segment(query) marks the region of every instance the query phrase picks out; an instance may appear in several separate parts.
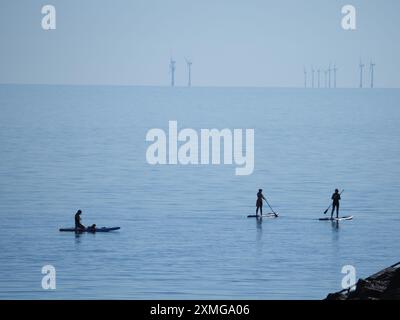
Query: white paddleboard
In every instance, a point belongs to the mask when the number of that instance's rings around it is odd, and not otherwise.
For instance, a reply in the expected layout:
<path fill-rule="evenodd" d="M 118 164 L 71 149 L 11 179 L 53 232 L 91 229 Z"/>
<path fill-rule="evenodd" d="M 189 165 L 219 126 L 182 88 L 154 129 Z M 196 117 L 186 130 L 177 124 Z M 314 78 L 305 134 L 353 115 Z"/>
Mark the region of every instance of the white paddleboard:
<path fill-rule="evenodd" d="M 336 217 L 332 218 L 329 217 L 325 218 L 321 218 L 318 220 L 323 221 L 339 221 L 352 220 L 353 218 L 353 216 L 343 216 L 345 217 L 334 218 Z"/>

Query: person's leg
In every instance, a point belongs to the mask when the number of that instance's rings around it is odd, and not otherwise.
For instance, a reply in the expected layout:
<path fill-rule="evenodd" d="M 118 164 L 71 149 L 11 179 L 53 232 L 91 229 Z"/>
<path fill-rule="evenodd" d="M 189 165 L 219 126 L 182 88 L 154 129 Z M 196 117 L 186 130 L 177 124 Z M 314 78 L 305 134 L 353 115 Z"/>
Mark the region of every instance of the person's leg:
<path fill-rule="evenodd" d="M 333 219 L 334 209 L 335 211 L 335 206 L 333 203 L 331 213 L 331 219 Z"/>
<path fill-rule="evenodd" d="M 256 215 L 258 215 L 259 207 L 257 204 L 256 209 Z"/>
<path fill-rule="evenodd" d="M 262 217 L 262 204 L 260 207 L 260 213 Z"/>
<path fill-rule="evenodd" d="M 339 204 L 337 204 L 336 207 L 336 215 L 338 219 L 339 217 Z"/>

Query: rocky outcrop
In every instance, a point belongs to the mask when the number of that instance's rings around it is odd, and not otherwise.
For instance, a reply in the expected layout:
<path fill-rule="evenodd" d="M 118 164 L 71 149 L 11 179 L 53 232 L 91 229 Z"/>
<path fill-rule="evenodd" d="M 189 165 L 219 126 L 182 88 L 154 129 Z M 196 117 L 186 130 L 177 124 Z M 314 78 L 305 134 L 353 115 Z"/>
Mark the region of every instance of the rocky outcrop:
<path fill-rule="evenodd" d="M 400 300 L 400 262 L 385 269 L 365 279 L 360 279 L 357 283 L 353 291 L 346 289 L 336 293 L 329 294 L 325 300 Z"/>

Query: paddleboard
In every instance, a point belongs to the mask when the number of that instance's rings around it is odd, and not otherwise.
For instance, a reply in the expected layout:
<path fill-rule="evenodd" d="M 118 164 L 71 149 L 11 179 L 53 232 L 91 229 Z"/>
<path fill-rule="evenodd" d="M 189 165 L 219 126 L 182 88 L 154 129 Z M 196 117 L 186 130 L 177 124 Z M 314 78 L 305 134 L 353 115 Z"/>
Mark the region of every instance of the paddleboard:
<path fill-rule="evenodd" d="M 353 218 L 353 216 L 343 216 L 345 217 L 333 218 L 328 217 L 326 218 L 321 218 L 318 220 L 323 221 L 339 221 L 352 220 Z"/>
<path fill-rule="evenodd" d="M 269 214 L 257 215 L 249 215 L 246 217 L 251 218 L 275 218 L 278 216 L 273 213 L 267 213 Z"/>
<path fill-rule="evenodd" d="M 92 230 L 84 229 L 66 228 L 62 228 L 58 230 L 61 232 L 93 232 Z M 100 228 L 96 228 L 96 231 L 94 232 L 106 232 L 118 230 L 121 228 L 119 227 L 104 227 Z"/>

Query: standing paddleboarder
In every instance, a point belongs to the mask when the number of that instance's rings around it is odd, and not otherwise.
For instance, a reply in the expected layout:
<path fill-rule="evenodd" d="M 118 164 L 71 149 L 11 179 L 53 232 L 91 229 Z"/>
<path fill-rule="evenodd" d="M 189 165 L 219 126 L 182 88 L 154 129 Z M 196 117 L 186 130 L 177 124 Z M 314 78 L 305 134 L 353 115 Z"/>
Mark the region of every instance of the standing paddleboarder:
<path fill-rule="evenodd" d="M 256 214 L 258 217 L 258 212 L 260 209 L 260 215 L 262 216 L 263 199 L 264 200 L 266 201 L 266 199 L 262 193 L 263 190 L 261 189 L 260 188 L 257 194 L 256 209 Z"/>
<path fill-rule="evenodd" d="M 333 219 L 333 215 L 336 208 L 336 218 L 339 218 L 339 209 L 341 197 L 338 189 L 335 189 L 335 191 L 332 196 L 331 199 L 333 200 L 332 207 L 331 215 L 331 219 Z"/>

